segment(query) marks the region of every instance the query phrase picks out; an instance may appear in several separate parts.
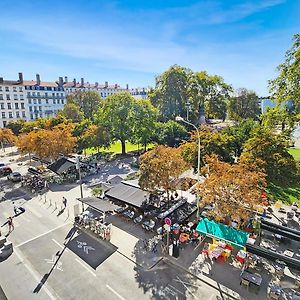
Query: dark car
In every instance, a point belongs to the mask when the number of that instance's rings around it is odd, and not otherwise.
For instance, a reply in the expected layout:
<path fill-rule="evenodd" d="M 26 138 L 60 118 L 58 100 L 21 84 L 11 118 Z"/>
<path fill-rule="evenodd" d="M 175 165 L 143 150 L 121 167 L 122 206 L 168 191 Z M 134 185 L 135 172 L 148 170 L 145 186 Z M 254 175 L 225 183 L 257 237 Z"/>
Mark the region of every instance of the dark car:
<path fill-rule="evenodd" d="M 12 181 L 15 182 L 20 182 L 22 179 L 22 175 L 18 172 L 14 172 L 10 173 L 7 177 L 7 179 Z"/>
<path fill-rule="evenodd" d="M 12 169 L 11 168 L 7 166 L 2 166 L 4 167 L 0 167 L 0 176 L 6 176 L 11 173 L 12 173 Z"/>

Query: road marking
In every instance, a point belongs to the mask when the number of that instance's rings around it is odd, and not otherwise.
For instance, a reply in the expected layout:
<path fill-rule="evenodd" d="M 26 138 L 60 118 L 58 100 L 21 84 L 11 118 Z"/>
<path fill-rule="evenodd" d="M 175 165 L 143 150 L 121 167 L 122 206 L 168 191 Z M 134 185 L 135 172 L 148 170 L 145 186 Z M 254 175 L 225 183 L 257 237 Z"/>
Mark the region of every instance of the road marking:
<path fill-rule="evenodd" d="M 32 207 L 28 205 L 27 208 L 29 211 L 39 218 L 40 218 L 44 217 L 39 213 Z"/>
<path fill-rule="evenodd" d="M 39 274 L 38 276 L 33 268 L 32 268 L 26 263 L 21 255 L 18 250 L 14 250 L 14 252 L 19 259 L 20 261 L 26 268 L 29 272 L 34 278 L 37 282 L 40 282 L 40 279 Z M 47 287 L 46 284 L 48 283 L 44 283 L 43 286 L 43 288 L 46 293 L 50 298 L 51 299 L 53 300 L 62 299 L 56 295 L 54 296 Z"/>
<path fill-rule="evenodd" d="M 98 276 L 91 270 L 83 263 L 77 258 L 74 259 L 80 264 L 88 271 L 95 277 Z"/>
<path fill-rule="evenodd" d="M 52 232 L 56 230 L 69 224 L 70 224 L 70 222 L 66 222 L 68 223 L 65 223 L 50 230 L 39 235 L 28 240 L 23 242 L 16 246 L 14 247 L 16 248 L 20 247 L 34 240 L 39 238 Z"/>
<path fill-rule="evenodd" d="M 87 254 L 89 254 L 89 251 L 93 250 L 92 251 L 96 250 L 92 247 L 86 244 L 88 243 L 84 242 L 77 241 L 77 247 L 81 249 L 83 249 L 83 251 Z"/>
<path fill-rule="evenodd" d="M 52 255 L 52 258 L 50 259 L 44 259 L 46 262 L 54 266 L 54 270 L 55 269 L 62 271 L 63 271 L 62 264 L 62 262 L 58 260 L 57 262 L 57 258 L 58 259 L 56 255 Z"/>
<path fill-rule="evenodd" d="M 106 284 L 106 287 L 113 293 L 117 296 L 118 296 L 118 298 L 122 300 L 127 300 L 123 297 L 111 287 L 110 286 Z"/>

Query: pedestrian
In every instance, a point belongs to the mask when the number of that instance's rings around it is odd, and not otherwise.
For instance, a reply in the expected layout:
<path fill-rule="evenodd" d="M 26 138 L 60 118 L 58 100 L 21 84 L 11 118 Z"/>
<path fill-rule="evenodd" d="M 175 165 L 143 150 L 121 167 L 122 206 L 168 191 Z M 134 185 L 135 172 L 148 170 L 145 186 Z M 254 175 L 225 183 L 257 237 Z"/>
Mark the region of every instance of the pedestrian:
<path fill-rule="evenodd" d="M 9 233 L 13 231 L 14 230 L 14 226 L 13 222 L 12 217 L 8 217 L 8 223 L 9 229 Z"/>
<path fill-rule="evenodd" d="M 65 209 L 67 205 L 67 200 L 64 196 L 63 199 L 63 203 Z"/>
<path fill-rule="evenodd" d="M 14 207 L 13 205 L 14 214 L 17 215 L 18 213 L 18 209 L 14 202 L 13 203 Z"/>

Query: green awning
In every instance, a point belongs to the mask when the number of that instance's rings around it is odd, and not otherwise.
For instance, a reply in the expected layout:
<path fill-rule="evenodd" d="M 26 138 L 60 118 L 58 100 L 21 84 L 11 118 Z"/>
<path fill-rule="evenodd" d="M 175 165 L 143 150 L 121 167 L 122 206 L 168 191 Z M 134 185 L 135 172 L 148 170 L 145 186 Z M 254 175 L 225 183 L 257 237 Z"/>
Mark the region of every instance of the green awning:
<path fill-rule="evenodd" d="M 205 235 L 210 237 L 222 240 L 231 245 L 240 249 L 242 249 L 245 245 L 247 241 L 248 237 L 248 233 L 245 232 L 223 224 L 204 218 L 199 222 L 197 227 L 196 230 L 199 234 Z"/>

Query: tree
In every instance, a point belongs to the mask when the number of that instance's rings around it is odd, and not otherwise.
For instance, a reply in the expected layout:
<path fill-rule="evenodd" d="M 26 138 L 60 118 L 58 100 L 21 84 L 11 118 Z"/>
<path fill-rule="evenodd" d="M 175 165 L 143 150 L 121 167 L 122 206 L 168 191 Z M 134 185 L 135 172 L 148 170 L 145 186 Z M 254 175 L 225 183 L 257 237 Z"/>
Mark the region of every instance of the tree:
<path fill-rule="evenodd" d="M 260 106 L 259 100 L 257 96 L 254 91 L 248 91 L 247 89 L 243 88 L 238 90 L 237 91 L 237 95 L 233 97 L 230 98 L 228 106 L 228 110 L 229 118 L 235 120 L 245 119 L 249 118 L 254 119 L 258 119 L 258 117 L 261 111 Z"/>
<path fill-rule="evenodd" d="M 256 128 L 252 131 L 251 136 L 244 144 L 244 150 L 239 160 L 243 163 L 252 163 L 257 160 L 261 161 L 260 165 L 262 169 L 264 169 L 267 175 L 267 181 L 278 185 L 285 186 L 298 182 L 299 182 L 298 169 L 296 161 L 287 149 L 289 141 L 283 135 L 277 134 L 267 128 L 261 126 Z"/>
<path fill-rule="evenodd" d="M 268 108 L 261 116 L 261 120 L 263 125 L 268 128 L 273 129 L 277 129 L 275 128 L 279 125 L 280 126 L 282 131 L 285 130 L 289 130 L 289 131 L 293 129 L 296 116 L 288 111 L 286 108 L 282 108 L 278 106 L 272 108 Z"/>
<path fill-rule="evenodd" d="M 285 57 L 285 61 L 277 67 L 279 73 L 277 77 L 269 82 L 270 91 L 273 98 L 275 98 L 278 104 L 287 104 L 287 102 L 291 102 L 295 110 L 299 112 L 300 108 L 300 34 L 296 34 L 293 38 L 293 43 L 291 48 L 286 52 Z"/>
<path fill-rule="evenodd" d="M 209 75 L 205 70 L 200 72 L 190 73 L 189 78 L 188 94 L 191 102 L 192 111 L 191 112 L 191 119 L 194 123 L 198 121 L 199 115 L 200 114 L 199 107 L 204 106 L 205 110 L 205 114 L 206 118 L 212 118 L 221 119 L 225 120 L 226 116 L 227 104 L 226 102 L 229 97 L 229 92 L 232 91 L 232 87 L 224 82 L 223 77 L 216 75 Z"/>
<path fill-rule="evenodd" d="M 135 118 L 133 131 L 134 133 L 134 142 L 140 144 L 144 146 L 145 152 L 148 143 L 152 142 L 155 136 L 157 116 L 158 116 L 158 110 L 153 106 L 149 100 L 137 100 L 136 103 L 136 108 L 134 112 L 134 118 Z"/>
<path fill-rule="evenodd" d="M 22 119 L 19 120 L 10 122 L 9 122 L 6 127 L 7 128 L 11 129 L 14 134 L 14 135 L 18 136 L 21 132 L 25 125 L 26 121 Z"/>
<path fill-rule="evenodd" d="M 83 114 L 85 118 L 89 119 L 94 120 L 94 114 L 98 112 L 100 105 L 100 104 L 102 100 L 99 94 L 95 91 L 77 91 L 73 94 L 71 94 L 67 96 L 67 103 L 70 104 L 72 103 L 78 106 Z M 74 105 L 73 108 L 74 110 Z"/>
<path fill-rule="evenodd" d="M 76 142 L 76 138 L 72 134 L 73 129 L 71 125 L 60 124 L 51 130 L 45 129 L 37 129 L 19 136 L 16 144 L 20 152 L 24 154 L 33 154 L 37 156 L 42 159 L 57 159 L 61 154 L 65 155 L 70 154 L 73 150 L 75 146 Z"/>
<path fill-rule="evenodd" d="M 197 190 L 202 205 L 213 204 L 214 206 L 213 213 L 216 219 L 225 220 L 239 220 L 241 224 L 246 221 L 256 205 L 261 204 L 261 195 L 266 185 L 264 172 L 260 171 L 256 168 L 249 168 L 248 165 L 242 164 L 232 164 L 220 161 L 216 155 L 204 157 L 208 165 L 206 168 L 209 175 L 207 179 L 201 184 Z"/>
<path fill-rule="evenodd" d="M 188 82 L 188 75 L 191 71 L 187 69 L 177 65 L 172 65 L 169 69 L 159 76 L 156 77 L 156 82 L 155 89 L 151 91 L 148 95 L 152 103 L 159 111 L 159 117 L 160 121 L 174 120 L 176 116 L 180 115 L 184 118 L 186 110 L 185 106 L 188 98 L 187 92 Z"/>
<path fill-rule="evenodd" d="M 171 147 L 178 146 L 182 140 L 186 140 L 188 137 L 188 133 L 185 127 L 177 122 L 173 120 L 169 120 L 169 121 L 164 123 L 158 122 L 156 125 L 156 136 L 155 141 L 160 144 L 166 145 Z"/>
<path fill-rule="evenodd" d="M 182 158 L 180 150 L 176 148 L 167 147 L 160 145 L 149 151 L 140 156 L 140 173 L 139 184 L 141 188 L 149 191 L 155 193 L 157 190 L 162 189 L 166 191 L 169 198 L 170 192 L 175 191 L 177 186 L 177 180 L 182 173 L 190 167 Z"/>
<path fill-rule="evenodd" d="M 10 145 L 14 143 L 16 138 L 12 130 L 8 128 L 0 128 L 0 144 L 2 148 L 3 149 L 4 149 L 4 145 Z"/>
<path fill-rule="evenodd" d="M 122 155 L 126 154 L 126 140 L 134 140 L 134 131 L 136 119 L 135 112 L 137 105 L 137 101 L 128 93 L 117 93 L 106 98 L 101 104 L 97 117 L 97 121 L 98 125 L 102 126 L 108 130 L 113 141 L 114 140 L 120 140 L 122 147 Z"/>
<path fill-rule="evenodd" d="M 200 141 L 201 149 L 200 147 L 201 158 L 200 165 L 203 166 L 206 164 L 205 159 L 206 155 L 210 155 L 214 154 L 218 155 L 221 160 L 228 162 L 233 162 L 233 156 L 232 143 L 233 139 L 230 135 L 225 132 L 215 131 L 209 127 L 202 125 L 199 130 L 200 136 Z M 185 142 L 180 145 L 180 149 L 182 153 L 183 158 L 188 162 L 193 165 L 194 169 L 197 170 L 198 154 L 198 136 L 197 132 L 193 131 L 191 137 L 190 141 Z"/>
<path fill-rule="evenodd" d="M 76 123 L 82 121 L 84 117 L 84 113 L 81 111 L 79 106 L 74 103 L 70 102 L 67 102 L 64 107 L 62 111 L 61 111 L 58 113 L 68 119 L 72 120 L 72 122 Z"/>
<path fill-rule="evenodd" d="M 223 132 L 224 134 L 228 134 L 231 138 L 231 147 L 235 157 L 238 158 L 241 154 L 243 151 L 245 142 L 251 137 L 251 133 L 254 128 L 258 126 L 259 126 L 258 122 L 253 120 L 254 119 L 241 119 L 238 123 L 231 127 L 227 127 Z"/>

